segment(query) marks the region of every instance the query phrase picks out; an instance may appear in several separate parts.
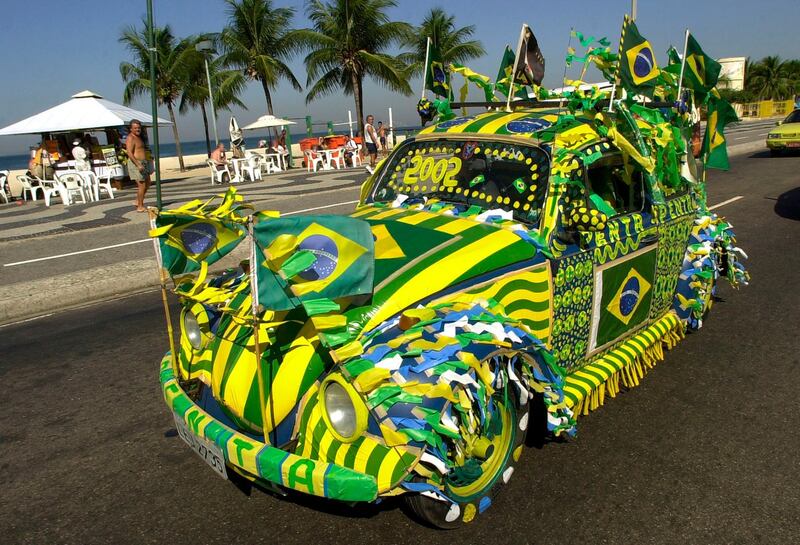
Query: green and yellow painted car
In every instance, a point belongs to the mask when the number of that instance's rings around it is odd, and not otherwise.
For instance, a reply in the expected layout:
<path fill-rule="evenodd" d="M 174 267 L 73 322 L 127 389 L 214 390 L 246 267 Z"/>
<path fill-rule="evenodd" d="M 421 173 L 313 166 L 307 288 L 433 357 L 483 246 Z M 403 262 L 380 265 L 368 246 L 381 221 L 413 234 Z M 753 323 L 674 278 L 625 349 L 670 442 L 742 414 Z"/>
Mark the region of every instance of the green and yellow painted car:
<path fill-rule="evenodd" d="M 640 381 L 689 330 L 698 328 L 712 304 L 716 282 L 723 277 L 735 285 L 748 281 L 730 225 L 706 209 L 703 184 L 695 178 L 694 157 L 685 151 L 689 129 L 682 116 L 619 102 L 614 111 L 523 108 L 456 117 L 430 126 L 397 147 L 363 185 L 357 209 L 350 215 L 279 218 L 274 214 L 244 214 L 232 193 L 215 209 L 195 203 L 155 218 L 153 235 L 159 238 L 171 271 L 175 262 L 199 264 L 199 277 L 174 275 L 182 304 L 180 344 L 163 358 L 160 374 L 164 397 L 182 437 L 222 476 L 234 473 L 260 484 L 350 502 L 370 502 L 403 493 L 420 518 L 444 528 L 470 521 L 489 507 L 496 492 L 512 477 L 534 422 L 545 423 L 540 431 L 563 438 L 576 434 L 576 420 Z M 210 279 L 206 270 L 212 255 L 243 238 L 253 241 L 251 261 Z"/>
<path fill-rule="evenodd" d="M 774 128 L 769 133 L 767 137 L 766 144 L 772 155 L 774 156 L 778 155 L 784 151 L 800 151 L 800 109 L 796 109 Z"/>

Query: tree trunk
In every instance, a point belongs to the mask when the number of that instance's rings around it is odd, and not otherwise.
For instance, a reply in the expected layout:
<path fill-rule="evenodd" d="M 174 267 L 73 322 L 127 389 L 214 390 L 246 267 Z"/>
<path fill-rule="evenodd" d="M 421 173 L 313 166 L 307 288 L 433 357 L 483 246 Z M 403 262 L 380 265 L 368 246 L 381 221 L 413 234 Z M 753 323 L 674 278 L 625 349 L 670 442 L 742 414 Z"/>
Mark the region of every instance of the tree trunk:
<path fill-rule="evenodd" d="M 272 102 L 271 98 L 271 94 L 266 80 L 262 79 L 261 81 L 262 85 L 265 95 L 267 106 L 267 111 L 269 115 L 274 115 Z M 270 133 L 274 134 L 274 138 L 278 139 L 278 132 L 277 127 L 273 127 Z"/>
<path fill-rule="evenodd" d="M 362 83 L 361 79 L 357 74 L 353 73 L 351 77 L 354 91 L 354 96 L 357 121 L 357 126 L 362 138 L 362 149 L 366 150 L 365 141 L 366 136 L 364 126 L 365 120 L 363 112 L 362 89 Z"/>
<path fill-rule="evenodd" d="M 201 109 L 204 126 L 205 136 L 207 148 L 208 157 L 210 158 L 211 154 L 211 150 L 209 132 L 208 122 L 205 108 L 204 103 L 200 103 L 200 107 Z"/>
<path fill-rule="evenodd" d="M 180 142 L 176 120 L 172 103 L 168 101 L 167 106 L 170 117 L 170 121 L 172 122 L 172 126 L 173 134 L 176 146 L 177 155 L 178 155 L 180 171 L 185 171 L 184 161 Z"/>

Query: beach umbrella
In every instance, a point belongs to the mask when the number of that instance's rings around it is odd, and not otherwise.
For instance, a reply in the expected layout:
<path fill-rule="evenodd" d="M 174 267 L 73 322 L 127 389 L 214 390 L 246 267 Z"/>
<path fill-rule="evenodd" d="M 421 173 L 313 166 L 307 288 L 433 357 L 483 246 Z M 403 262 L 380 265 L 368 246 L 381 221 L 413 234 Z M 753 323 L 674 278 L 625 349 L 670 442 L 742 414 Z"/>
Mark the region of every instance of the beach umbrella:
<path fill-rule="evenodd" d="M 271 115 L 262 115 L 255 121 L 243 127 L 242 130 L 249 130 L 265 128 L 269 128 L 295 124 L 295 122 L 291 121 Z"/>

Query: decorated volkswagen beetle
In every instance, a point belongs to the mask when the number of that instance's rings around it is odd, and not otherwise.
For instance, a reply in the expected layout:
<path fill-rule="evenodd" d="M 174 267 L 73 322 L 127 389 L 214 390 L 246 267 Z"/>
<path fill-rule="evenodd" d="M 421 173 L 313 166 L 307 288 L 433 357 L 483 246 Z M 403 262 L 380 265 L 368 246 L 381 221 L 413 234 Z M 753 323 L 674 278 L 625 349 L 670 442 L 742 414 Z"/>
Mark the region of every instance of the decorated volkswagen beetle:
<path fill-rule="evenodd" d="M 277 213 L 253 211 L 231 188 L 219 204 L 195 202 L 153 215 L 151 235 L 157 238 L 160 264 L 172 277 L 182 306 L 180 341 L 163 359 L 160 378 L 165 399 L 182 438 L 221 476 L 236 475 L 276 490 L 286 489 L 347 502 L 372 502 L 402 493 L 418 517 L 442 529 L 469 522 L 490 507 L 497 492 L 520 466 L 526 435 L 537 421 L 553 437 L 575 436 L 576 420 L 640 381 L 689 330 L 700 327 L 713 302 L 717 282 L 723 277 L 735 286 L 748 281 L 730 225 L 706 209 L 704 186 L 686 144 L 691 131 L 680 108 L 665 111 L 629 100 L 614 100 L 596 89 L 561 94 L 562 103 L 490 108 L 471 115 L 440 114 L 438 121 L 400 144 L 364 183 L 356 210 L 348 216 L 300 216 L 281 219 Z M 238 244 L 249 244 L 250 259 L 215 276 L 208 267 Z"/>

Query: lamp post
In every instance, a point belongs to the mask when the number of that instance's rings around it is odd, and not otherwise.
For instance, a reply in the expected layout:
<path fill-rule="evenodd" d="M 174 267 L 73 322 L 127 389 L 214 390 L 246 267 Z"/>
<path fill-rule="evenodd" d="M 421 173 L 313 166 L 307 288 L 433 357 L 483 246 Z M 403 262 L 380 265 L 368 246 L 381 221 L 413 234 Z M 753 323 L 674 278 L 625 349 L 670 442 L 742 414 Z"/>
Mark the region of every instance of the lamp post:
<path fill-rule="evenodd" d="M 208 56 L 204 54 L 204 60 L 207 77 L 211 113 L 213 129 L 215 141 L 215 146 L 219 146 L 219 141 L 214 103 L 208 61 Z M 209 40 L 205 40 L 196 44 L 195 48 L 199 52 L 204 52 L 213 51 L 213 43 Z"/>
<path fill-rule="evenodd" d="M 162 208 L 161 181 L 160 176 L 160 157 L 157 106 L 156 79 L 156 57 L 155 30 L 153 20 L 153 15 L 152 0 L 147 0 L 147 21 L 149 32 L 148 41 L 150 75 L 151 109 L 153 136 L 153 143 L 154 147 L 153 152 L 155 166 L 154 170 L 155 178 L 157 207 L 160 212 Z"/>

